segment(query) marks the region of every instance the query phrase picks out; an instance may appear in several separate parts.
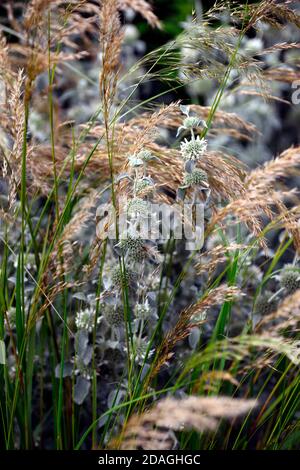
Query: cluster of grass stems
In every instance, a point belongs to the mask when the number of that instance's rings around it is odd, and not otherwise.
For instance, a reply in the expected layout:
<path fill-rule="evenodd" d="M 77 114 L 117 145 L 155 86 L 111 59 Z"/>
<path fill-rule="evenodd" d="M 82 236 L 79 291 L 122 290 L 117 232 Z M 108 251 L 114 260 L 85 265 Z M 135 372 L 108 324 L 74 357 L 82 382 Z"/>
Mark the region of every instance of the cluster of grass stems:
<path fill-rule="evenodd" d="M 103 276 L 106 264 L 107 240 L 102 242 L 97 261 L 96 308 L 95 322 L 91 338 L 93 348 L 91 386 L 87 408 L 73 402 L 75 376 L 64 377 L 64 364 L 68 360 L 74 339 L 74 333 L 68 324 L 71 315 L 69 300 L 78 288 L 72 285 L 70 272 L 64 272 L 64 250 L 60 241 L 74 215 L 73 210 L 80 197 L 80 189 L 88 168 L 100 146 L 105 149 L 109 173 L 102 190 L 110 186 L 112 201 L 116 208 L 119 188 L 115 163 L 115 139 L 118 123 L 139 112 L 171 91 L 181 89 L 182 83 L 171 85 L 168 90 L 129 107 L 130 101 L 138 89 L 169 56 L 175 45 L 171 44 L 149 57 L 150 67 L 143 74 L 125 99 L 112 105 L 120 79 L 117 69 L 111 66 L 113 52 L 105 42 L 100 44 L 102 62 L 99 108 L 78 134 L 71 126 L 69 152 L 62 165 L 57 163 L 57 132 L 53 93 L 58 65 L 54 58 L 59 56 L 62 46 L 60 42 L 51 50 L 51 9 L 41 14 L 48 15 L 49 44 L 47 61 L 48 83 L 47 93 L 50 134 L 52 187 L 42 199 L 37 189 L 28 192 L 28 125 L 35 79 L 30 68 L 25 69 L 21 99 L 22 113 L 20 152 L 20 173 L 16 197 L 19 202 L 10 216 L 2 218 L 3 236 L 1 243 L 0 292 L 0 338 L 12 349 L 15 359 L 15 370 L 12 377 L 9 364 L 0 364 L 0 442 L 3 449 L 21 449 L 43 448 L 45 444 L 55 449 L 101 449 L 107 446 L 120 448 L 132 416 L 141 415 L 166 396 L 178 396 L 178 392 L 199 397 L 225 396 L 257 400 L 253 411 L 249 410 L 237 423 L 220 422 L 216 429 L 201 433 L 192 427 L 175 431 L 179 449 L 273 449 L 292 448 L 299 439 L 300 430 L 296 420 L 300 397 L 298 366 L 270 338 L 256 335 L 252 323 L 248 322 L 234 344 L 227 340 L 234 298 L 225 292 L 210 339 L 199 343 L 189 356 L 176 364 L 176 352 L 168 351 L 162 325 L 190 268 L 200 253 L 192 251 L 166 298 L 166 276 L 172 272 L 172 257 L 177 245 L 170 239 L 161 267 L 160 300 L 158 322 L 150 338 L 143 364 L 137 366 L 133 344 L 128 286 L 124 283 L 122 290 L 127 341 L 127 364 L 123 380 L 115 384 L 116 393 L 126 382 L 126 392 L 120 403 L 117 397 L 108 410 L 100 412 L 98 402 L 103 380 L 97 365 L 96 347 L 97 319 L 101 314 L 100 296 L 104 289 Z M 230 294 L 247 259 L 259 250 L 269 232 L 279 227 L 282 220 L 273 219 L 246 245 L 243 239 L 242 221 L 235 224 L 237 249 L 225 251 L 229 243 L 224 225 L 216 220 L 213 230 L 218 232 L 224 244 L 222 271 L 204 288 L 196 302 L 200 305 L 209 299 L 212 291 L 220 289 L 225 281 Z M 238 39 L 234 47 L 206 119 L 207 127 L 202 131 L 201 138 L 208 136 L 239 53 L 240 44 L 251 23 L 247 5 L 241 8 L 243 16 Z M 293 240 L 286 231 L 256 287 L 255 300 L 292 247 Z M 76 160 L 80 148 L 101 114 L 103 130 L 81 161 L 79 169 Z M 54 297 L 47 284 L 49 267 L 54 259 L 57 267 L 58 293 Z M 19 243 L 12 247 L 9 235 L 16 219 L 21 225 Z M 16 263 L 15 284 L 13 290 L 8 277 L 8 260 L 14 257 Z M 7 325 L 7 312 L 13 304 L 16 310 L 15 331 Z M 158 379 L 160 371 L 167 363 L 172 367 L 172 374 L 166 383 Z M 26 277 L 34 283 L 30 306 L 26 305 L 25 286 Z M 34 253 L 34 277 L 27 265 L 28 253 Z M 124 257 L 121 253 L 118 260 L 122 271 L 127 270 Z M 44 383 L 46 369 L 51 371 L 50 386 Z M 175 342 L 185 338 L 190 327 L 187 321 L 185 331 Z M 147 373 L 141 374 L 146 361 L 150 366 Z M 172 64 L 161 74 L 173 73 Z M 66 165 L 70 171 L 65 179 Z M 37 215 L 35 201 L 40 207 Z M 112 54 L 108 63 L 106 54 Z M 60 374 L 55 373 L 58 363 Z M 105 418 L 105 424 L 98 428 Z"/>

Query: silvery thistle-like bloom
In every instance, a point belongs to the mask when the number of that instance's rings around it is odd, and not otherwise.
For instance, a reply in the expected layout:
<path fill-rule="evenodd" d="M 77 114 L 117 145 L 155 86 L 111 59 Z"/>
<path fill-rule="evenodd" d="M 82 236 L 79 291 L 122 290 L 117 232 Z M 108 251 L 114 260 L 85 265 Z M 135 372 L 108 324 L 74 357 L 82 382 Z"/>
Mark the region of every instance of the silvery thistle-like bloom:
<path fill-rule="evenodd" d="M 126 238 L 121 239 L 120 242 L 115 246 L 119 248 L 123 254 L 128 256 L 128 259 L 134 261 L 139 262 L 146 258 L 146 252 L 145 248 L 144 241 L 142 238 L 138 237 L 134 237 L 128 234 Z"/>
<path fill-rule="evenodd" d="M 124 310 L 122 306 L 118 305 L 116 306 L 106 305 L 103 309 L 103 316 L 108 324 L 111 328 L 116 328 L 120 327 L 125 324 L 124 323 Z"/>
<path fill-rule="evenodd" d="M 129 156 L 128 159 L 129 165 L 133 168 L 144 166 L 150 161 L 153 160 L 160 160 L 155 156 L 153 155 L 151 151 L 147 150 L 142 150 L 136 154 Z"/>
<path fill-rule="evenodd" d="M 288 294 L 292 294 L 293 293 L 298 289 L 300 288 L 300 276 L 299 269 L 298 269 L 293 265 L 286 265 L 282 271 L 281 270 L 280 279 L 280 283 L 282 287 L 286 290 Z"/>
<path fill-rule="evenodd" d="M 272 293 L 272 292 L 267 291 L 263 293 L 257 298 L 255 305 L 254 312 L 257 315 L 263 316 L 267 315 L 276 310 L 277 304 L 277 302 Z"/>
<path fill-rule="evenodd" d="M 153 189 L 154 185 L 154 183 L 150 177 L 144 177 L 135 181 L 135 188 L 136 194 L 147 192 L 147 193 Z"/>
<path fill-rule="evenodd" d="M 133 168 L 139 167 L 144 165 L 144 164 L 143 160 L 139 158 L 135 155 L 131 155 L 133 156 L 129 156 L 128 159 L 129 165 Z"/>
<path fill-rule="evenodd" d="M 196 185 L 201 185 L 206 188 L 209 187 L 208 182 L 208 177 L 206 172 L 200 169 L 196 169 L 191 172 L 193 173 L 188 173 L 185 175 L 182 187 L 185 188 Z"/>
<path fill-rule="evenodd" d="M 142 199 L 138 197 L 131 199 L 128 201 L 127 208 L 127 212 L 129 216 L 133 216 L 138 214 L 140 216 L 145 218 L 149 216 L 149 203 L 145 200 Z"/>
<path fill-rule="evenodd" d="M 183 122 L 183 125 L 178 128 L 176 136 L 177 138 L 181 132 L 186 130 L 190 130 L 193 131 L 193 129 L 201 127 L 207 127 L 206 122 L 203 120 L 195 116 L 189 116 L 185 118 Z"/>
<path fill-rule="evenodd" d="M 189 140 L 185 139 L 180 143 L 181 147 L 180 149 L 182 157 L 184 161 L 196 161 L 200 160 L 202 156 L 205 152 L 207 148 L 207 141 L 198 136 L 195 138 L 193 137 Z"/>
<path fill-rule="evenodd" d="M 151 310 L 148 299 L 146 299 L 145 302 L 137 304 L 136 303 L 135 310 L 135 314 L 138 319 L 146 319 L 149 315 L 151 311 Z"/>
<path fill-rule="evenodd" d="M 132 359 L 133 359 L 139 364 L 143 363 L 147 355 L 147 359 L 151 358 L 154 352 L 154 349 L 150 349 L 147 354 L 147 352 L 149 345 L 148 341 L 146 338 L 142 338 L 134 336 L 133 338 L 132 351 Z M 127 347 L 125 347 L 125 352 L 127 349 Z"/>
<path fill-rule="evenodd" d="M 187 106 L 181 105 L 180 108 L 183 114 L 184 113 L 187 117 L 183 120 L 183 125 L 178 128 L 176 136 L 177 137 L 182 131 L 187 130 L 191 130 L 193 136 L 193 129 L 197 128 L 201 126 L 207 128 L 207 125 L 205 121 L 201 119 L 196 116 L 190 116 L 189 114 L 190 110 L 189 106 Z"/>
<path fill-rule="evenodd" d="M 76 327 L 80 330 L 85 330 L 89 332 L 92 332 L 95 322 L 95 313 L 94 309 L 88 308 L 85 309 L 78 312 L 77 312 L 75 320 Z M 99 323 L 101 318 L 97 318 L 97 323 Z"/>
<path fill-rule="evenodd" d="M 145 163 L 146 163 L 150 161 L 154 158 L 154 155 L 150 152 L 152 151 L 146 150 L 142 150 L 137 154 L 137 158 L 141 160 Z"/>
<path fill-rule="evenodd" d="M 112 283 L 113 287 L 121 288 L 124 287 L 128 287 L 128 288 L 132 286 L 136 277 L 134 272 L 128 267 L 127 266 L 124 272 L 122 272 L 119 265 L 116 265 L 112 271 L 111 276 Z"/>

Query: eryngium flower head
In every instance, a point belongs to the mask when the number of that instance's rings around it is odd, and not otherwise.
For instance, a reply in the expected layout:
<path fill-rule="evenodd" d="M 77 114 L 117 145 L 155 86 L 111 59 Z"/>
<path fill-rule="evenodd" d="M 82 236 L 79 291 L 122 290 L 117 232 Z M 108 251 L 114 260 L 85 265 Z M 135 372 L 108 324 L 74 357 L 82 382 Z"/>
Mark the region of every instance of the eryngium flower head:
<path fill-rule="evenodd" d="M 206 187 L 208 186 L 208 180 L 207 173 L 204 171 L 200 169 L 196 169 L 191 173 L 187 173 L 184 178 L 184 183 L 183 181 L 184 186 L 189 187 L 195 185 L 202 185 Z"/>
<path fill-rule="evenodd" d="M 203 122 L 204 121 L 195 116 L 189 116 L 185 118 L 183 122 L 183 127 L 187 129 L 192 129 L 200 126 Z"/>
<path fill-rule="evenodd" d="M 135 314 L 138 319 L 146 319 L 149 315 L 151 310 L 150 307 L 148 300 L 147 298 L 146 301 L 142 303 L 136 304 L 135 309 Z"/>
<path fill-rule="evenodd" d="M 133 340 L 133 356 L 134 360 L 138 363 L 142 363 L 145 360 L 147 354 L 147 360 L 148 359 L 153 355 L 154 351 L 155 350 L 151 349 L 147 352 L 149 345 L 148 341 L 146 338 L 142 338 L 134 337 Z"/>
<path fill-rule="evenodd" d="M 95 312 L 94 310 L 90 308 L 86 308 L 86 309 L 80 311 L 76 313 L 75 323 L 78 330 L 85 330 L 91 333 L 93 329 L 95 324 Z M 99 323 L 100 319 L 99 317 L 96 322 Z"/>
<path fill-rule="evenodd" d="M 102 313 L 103 311 L 103 316 L 110 327 L 114 328 L 118 328 L 124 324 L 124 312 L 123 307 L 119 305 L 115 306 L 108 305 L 103 308 Z"/>
<path fill-rule="evenodd" d="M 296 290 L 300 288 L 300 275 L 299 270 L 292 265 L 286 265 L 282 271 L 280 275 L 280 281 L 281 287 L 284 287 L 287 293 L 290 294 L 294 293 Z"/>
<path fill-rule="evenodd" d="M 148 150 L 142 150 L 137 154 L 137 158 L 141 160 L 145 163 L 153 159 L 153 154 Z"/>
<path fill-rule="evenodd" d="M 120 268 L 120 266 L 116 266 L 112 271 L 111 277 L 112 283 L 113 286 L 119 288 L 117 289 L 133 287 L 131 286 L 133 285 L 135 278 L 135 274 L 130 268 L 126 267 L 126 269 L 122 272 Z"/>
<path fill-rule="evenodd" d="M 255 304 L 254 313 L 258 315 L 263 316 L 267 315 L 276 310 L 277 306 L 277 302 L 275 298 L 273 298 L 273 293 L 268 291 L 266 291 L 258 297 Z"/>
<path fill-rule="evenodd" d="M 207 125 L 205 121 L 201 119 L 196 116 L 190 116 L 189 114 L 190 110 L 189 106 L 181 105 L 180 108 L 182 112 L 186 115 L 186 117 L 183 122 L 183 125 L 179 127 L 177 132 L 176 137 L 179 135 L 182 130 L 186 130 L 190 129 L 192 131 L 194 128 L 202 126 L 207 128 Z"/>
<path fill-rule="evenodd" d="M 181 142 L 181 154 L 184 161 L 195 161 L 199 160 L 206 150 L 207 148 L 207 141 L 198 136 L 195 138 L 190 139 L 192 140 L 183 139 L 185 140 Z"/>
<path fill-rule="evenodd" d="M 153 181 L 148 177 L 144 177 L 146 178 L 142 178 L 136 181 L 135 186 L 135 190 L 137 194 L 147 193 L 153 189 L 154 185 Z"/>
<path fill-rule="evenodd" d="M 139 262 L 143 260 L 146 256 L 146 251 L 143 239 L 139 237 L 134 237 L 130 235 L 129 235 L 125 238 L 121 239 L 119 243 L 117 245 L 121 250 L 124 254 L 128 254 L 128 259 L 134 261 Z"/>
<path fill-rule="evenodd" d="M 123 255 L 126 255 L 126 261 L 135 263 L 142 263 L 146 259 L 156 263 L 162 263 L 162 256 L 159 252 L 156 246 L 151 246 L 148 240 L 147 243 L 144 239 L 137 237 L 130 237 L 122 240 L 115 246 L 119 248 Z"/>
<path fill-rule="evenodd" d="M 149 203 L 146 201 L 138 197 L 137 197 L 128 201 L 127 207 L 127 211 L 128 215 L 139 215 L 142 217 L 147 217 L 149 214 Z"/>
<path fill-rule="evenodd" d="M 139 167 L 144 165 L 144 164 L 143 160 L 142 160 L 135 155 L 133 155 L 128 157 L 128 161 L 129 165 L 133 168 Z"/>

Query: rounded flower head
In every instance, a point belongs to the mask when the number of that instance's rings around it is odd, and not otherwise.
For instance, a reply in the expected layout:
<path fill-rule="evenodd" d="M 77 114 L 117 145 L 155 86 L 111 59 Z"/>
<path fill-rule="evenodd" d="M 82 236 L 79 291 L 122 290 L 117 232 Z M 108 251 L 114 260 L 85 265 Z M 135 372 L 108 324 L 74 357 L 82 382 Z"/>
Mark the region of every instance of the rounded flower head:
<path fill-rule="evenodd" d="M 137 194 L 146 193 L 147 191 L 147 193 L 153 189 L 154 184 L 151 178 L 145 177 L 146 178 L 142 178 L 136 181 L 135 186 L 135 190 Z"/>
<path fill-rule="evenodd" d="M 195 169 L 192 173 L 188 173 L 185 175 L 183 185 L 189 187 L 195 185 L 199 185 L 208 186 L 208 180 L 207 173 L 204 171 L 199 169 Z"/>
<path fill-rule="evenodd" d="M 151 160 L 153 159 L 153 154 L 148 150 L 142 150 L 137 154 L 137 158 L 146 163 Z"/>
<path fill-rule="evenodd" d="M 143 166 L 145 167 L 148 162 L 152 160 L 160 160 L 154 155 L 153 155 L 151 151 L 144 149 L 146 150 L 141 150 L 141 151 L 128 157 L 128 162 L 131 167 L 139 167 Z"/>
<path fill-rule="evenodd" d="M 105 306 L 103 309 L 103 315 L 105 319 L 109 326 L 113 328 L 117 328 L 123 325 L 124 323 L 124 311 L 122 306 L 114 306 L 108 305 L 110 306 Z"/>
<path fill-rule="evenodd" d="M 133 155 L 128 157 L 128 161 L 129 165 L 133 168 L 139 167 L 144 165 L 144 164 L 143 160 L 142 160 L 135 155 Z"/>
<path fill-rule="evenodd" d="M 203 122 L 202 120 L 197 117 L 193 116 L 189 116 L 185 118 L 183 122 L 183 127 L 186 129 L 192 129 L 200 126 Z"/>
<path fill-rule="evenodd" d="M 147 300 L 144 303 L 136 304 L 135 309 L 135 314 L 138 319 L 146 319 L 149 315 L 151 311 L 149 303 L 147 298 Z"/>
<path fill-rule="evenodd" d="M 120 248 L 123 253 L 128 255 L 129 259 L 133 261 L 140 262 L 145 259 L 146 255 L 145 245 L 144 244 L 144 240 L 139 237 L 134 237 L 130 235 L 129 235 L 125 238 L 121 239 L 117 246 Z"/>
<path fill-rule="evenodd" d="M 258 315 L 263 316 L 267 315 L 276 310 L 277 304 L 276 298 L 272 298 L 273 296 L 272 292 L 266 291 L 266 292 L 260 295 L 256 300 L 254 312 Z"/>
<path fill-rule="evenodd" d="M 181 154 L 184 161 L 195 161 L 199 160 L 206 150 L 207 148 L 207 142 L 205 139 L 201 139 L 198 135 L 196 138 L 192 138 L 191 140 L 183 139 L 185 140 L 181 142 Z"/>
<path fill-rule="evenodd" d="M 138 363 L 142 363 L 145 360 L 147 352 L 149 345 L 148 341 L 146 338 L 142 338 L 134 337 L 133 340 L 133 356 L 134 360 Z M 153 355 L 154 351 L 153 349 L 152 349 L 148 351 L 147 359 L 148 359 Z"/>
<path fill-rule="evenodd" d="M 112 285 L 120 289 L 132 287 L 133 284 L 135 279 L 135 273 L 129 268 L 127 266 L 124 272 L 121 271 L 120 266 L 116 266 L 113 270 L 111 275 Z"/>
<path fill-rule="evenodd" d="M 96 313 L 93 309 L 87 308 L 78 312 L 77 312 L 75 320 L 76 327 L 80 330 L 85 330 L 91 333 L 93 329 L 95 324 L 95 313 Z M 100 320 L 98 317 L 97 322 L 98 324 Z"/>
<path fill-rule="evenodd" d="M 282 271 L 280 277 L 280 281 L 281 287 L 284 287 L 288 294 L 293 294 L 296 290 L 300 288 L 300 275 L 299 270 L 292 265 L 286 265 Z"/>
<path fill-rule="evenodd" d="M 149 214 L 149 206 L 148 202 L 138 197 L 131 199 L 128 201 L 127 208 L 127 212 L 129 216 L 135 215 L 137 214 L 141 216 L 142 217 L 147 217 Z"/>
<path fill-rule="evenodd" d="M 177 133 L 176 137 L 177 136 L 182 132 L 180 131 L 189 130 L 193 131 L 193 129 L 202 126 L 206 128 L 207 128 L 207 125 L 205 121 L 201 119 L 196 116 L 189 116 L 190 110 L 189 106 L 181 105 L 180 108 L 182 112 L 182 113 L 186 115 L 186 117 L 183 121 L 183 125 L 179 127 Z"/>

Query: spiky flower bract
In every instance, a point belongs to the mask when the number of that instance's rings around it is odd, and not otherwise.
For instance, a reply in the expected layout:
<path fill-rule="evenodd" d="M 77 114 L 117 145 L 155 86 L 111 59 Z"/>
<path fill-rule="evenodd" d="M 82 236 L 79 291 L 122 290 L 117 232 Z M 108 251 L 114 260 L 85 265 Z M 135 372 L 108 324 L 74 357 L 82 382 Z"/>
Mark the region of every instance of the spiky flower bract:
<path fill-rule="evenodd" d="M 143 338 L 135 337 L 133 342 L 132 349 L 132 355 L 135 360 L 138 363 L 142 363 L 146 358 L 146 354 L 147 356 L 147 360 L 151 358 L 154 352 L 154 350 L 153 349 L 149 349 L 149 342 L 147 338 Z"/>
<path fill-rule="evenodd" d="M 131 167 L 134 168 L 138 167 L 143 166 L 144 163 L 142 159 L 139 158 L 135 155 L 133 155 L 128 157 L 128 162 Z"/>
<path fill-rule="evenodd" d="M 95 315 L 96 313 L 94 309 L 90 308 L 84 308 L 86 309 L 80 311 L 76 313 L 75 323 L 78 330 L 85 330 L 91 333 L 95 325 Z M 100 320 L 98 317 L 97 322 L 98 324 Z"/>
<path fill-rule="evenodd" d="M 149 315 L 151 311 L 151 310 L 148 299 L 145 302 L 136 304 L 135 309 L 135 314 L 138 319 L 146 319 Z"/>
<path fill-rule="evenodd" d="M 184 161 L 197 161 L 201 159 L 207 148 L 207 141 L 198 136 L 194 138 L 189 139 L 191 140 L 185 139 L 181 142 L 180 147 L 181 155 Z"/>
<path fill-rule="evenodd" d="M 183 122 L 183 127 L 187 129 L 191 129 L 199 127 L 203 121 L 200 119 L 196 117 L 192 116 L 189 116 L 185 118 Z"/>

